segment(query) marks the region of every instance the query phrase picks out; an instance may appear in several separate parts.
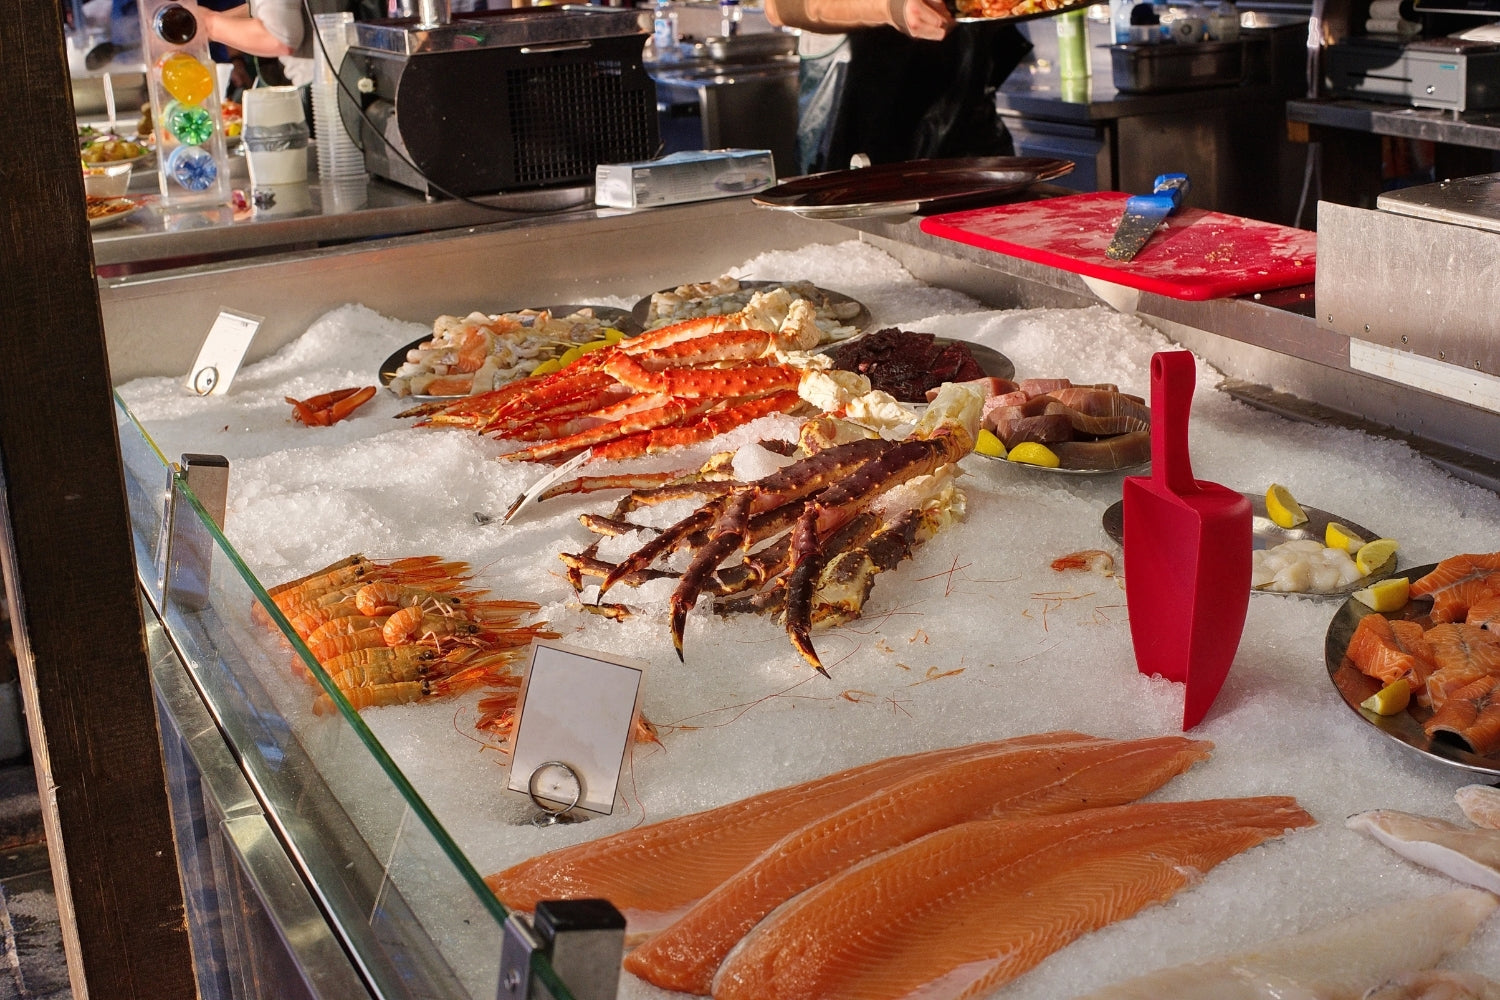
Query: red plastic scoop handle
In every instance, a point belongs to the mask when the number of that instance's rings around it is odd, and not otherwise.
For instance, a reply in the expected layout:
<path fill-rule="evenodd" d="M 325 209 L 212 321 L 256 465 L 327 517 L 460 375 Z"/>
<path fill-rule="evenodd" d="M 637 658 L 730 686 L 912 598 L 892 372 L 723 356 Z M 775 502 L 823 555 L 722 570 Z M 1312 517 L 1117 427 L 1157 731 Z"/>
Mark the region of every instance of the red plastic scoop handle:
<path fill-rule="evenodd" d="M 1192 471 L 1188 445 L 1188 427 L 1191 404 L 1196 382 L 1196 361 L 1190 350 L 1154 353 L 1151 363 L 1151 397 L 1152 477 L 1158 485 L 1179 496 L 1193 495 L 1200 491 Z"/>

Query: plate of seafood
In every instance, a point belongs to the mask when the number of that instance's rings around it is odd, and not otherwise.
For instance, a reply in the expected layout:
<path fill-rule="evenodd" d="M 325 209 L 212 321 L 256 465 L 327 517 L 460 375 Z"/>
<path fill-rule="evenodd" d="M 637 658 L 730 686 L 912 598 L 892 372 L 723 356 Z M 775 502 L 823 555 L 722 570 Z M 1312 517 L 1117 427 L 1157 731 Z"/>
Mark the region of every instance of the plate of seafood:
<path fill-rule="evenodd" d="M 1293 528 L 1284 528 L 1274 522 L 1268 514 L 1264 495 L 1244 492 L 1252 507 L 1252 539 L 1255 551 L 1252 575 L 1252 593 L 1315 598 L 1346 598 L 1355 592 L 1392 575 L 1396 570 L 1397 558 L 1394 552 L 1379 566 L 1368 574 L 1360 573 L 1348 549 L 1326 546 L 1328 524 L 1333 523 L 1356 542 L 1380 537 L 1363 527 L 1324 511 L 1303 505 L 1302 509 L 1309 520 Z M 1105 510 L 1102 521 L 1105 532 L 1117 543 L 1123 545 L 1123 502 L 1117 501 Z"/>
<path fill-rule="evenodd" d="M 969 382 L 986 378 L 1009 380 L 1016 372 L 1010 359 L 995 349 L 974 343 L 894 328 L 886 328 L 822 349 L 836 369 L 864 374 L 870 381 L 872 389 L 887 392 L 900 402 L 925 406 L 931 394 L 945 382 Z"/>
<path fill-rule="evenodd" d="M 87 200 L 87 217 L 91 229 L 98 229 L 110 226 L 122 221 L 132 215 L 142 207 L 140 203 L 126 197 L 99 197 L 89 196 Z"/>
<path fill-rule="evenodd" d="M 1073 161 L 1038 157 L 973 157 L 969 158 L 929 159 L 872 165 L 868 167 L 819 173 L 792 179 L 753 196 L 753 202 L 762 207 L 790 211 L 808 218 L 841 219 L 943 210 L 993 202 L 1004 195 L 1022 191 L 1036 183 L 1064 176 L 1074 168 Z"/>
<path fill-rule="evenodd" d="M 1381 613 L 1350 597 L 1334 616 L 1325 637 L 1325 659 L 1330 678 L 1346 704 L 1382 733 L 1425 756 L 1455 768 L 1500 777 L 1500 697 L 1494 694 L 1500 687 L 1500 553 L 1460 555 L 1409 570 L 1411 599 L 1398 610 Z M 1402 679 L 1410 692 L 1405 704 L 1375 697 Z M 1363 706 L 1369 702 L 1388 714 Z"/>
<path fill-rule="evenodd" d="M 945 4 L 958 23 L 975 23 L 995 21 L 1016 22 L 1051 16 L 1091 6 L 1099 0 L 945 0 Z"/>
<path fill-rule="evenodd" d="M 868 307 L 845 294 L 821 288 L 808 281 L 744 280 L 725 275 L 711 281 L 689 284 L 661 290 L 641 299 L 632 307 L 631 314 L 642 329 L 648 330 L 694 318 L 738 312 L 748 304 L 755 293 L 784 288 L 795 298 L 810 300 L 815 307 L 817 324 L 824 334 L 824 343 L 846 340 L 866 328 L 872 320 Z"/>
<path fill-rule="evenodd" d="M 398 349 L 380 366 L 379 382 L 398 396 L 426 399 L 455 398 L 492 390 L 515 379 L 560 368 L 568 351 L 584 352 L 641 332 L 641 326 L 628 311 L 612 307 L 568 304 L 523 309 L 490 315 L 476 312 L 466 317 L 440 316 L 434 322 L 433 333 Z"/>
<path fill-rule="evenodd" d="M 1006 456 L 985 456 L 1025 470 L 1078 475 L 1120 474 L 1148 468 L 1150 461 L 1150 412 L 1143 398 L 1125 393 L 1112 384 L 1075 385 L 1065 378 L 1033 378 L 1002 385 L 985 400 L 983 426 L 997 437 L 1009 453 L 1026 444 L 1037 445 L 1057 461 L 1055 465 L 1006 460 Z"/>

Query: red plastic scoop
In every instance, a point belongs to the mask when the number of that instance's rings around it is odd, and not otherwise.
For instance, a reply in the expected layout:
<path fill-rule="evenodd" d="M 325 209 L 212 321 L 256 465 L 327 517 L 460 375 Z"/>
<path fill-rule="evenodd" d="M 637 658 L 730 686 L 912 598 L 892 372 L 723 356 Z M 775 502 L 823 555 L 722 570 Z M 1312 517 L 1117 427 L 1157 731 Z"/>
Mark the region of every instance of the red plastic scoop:
<path fill-rule="evenodd" d="M 1196 374 L 1193 354 L 1183 351 L 1154 354 L 1151 366 L 1151 476 L 1125 478 L 1123 485 L 1124 554 L 1129 620 L 1138 670 L 1186 683 L 1184 731 L 1202 721 L 1222 685 L 1237 651 L 1249 602 L 1253 542 L 1251 504 L 1242 494 L 1219 485 L 1193 479 L 1188 448 L 1188 421 Z"/>

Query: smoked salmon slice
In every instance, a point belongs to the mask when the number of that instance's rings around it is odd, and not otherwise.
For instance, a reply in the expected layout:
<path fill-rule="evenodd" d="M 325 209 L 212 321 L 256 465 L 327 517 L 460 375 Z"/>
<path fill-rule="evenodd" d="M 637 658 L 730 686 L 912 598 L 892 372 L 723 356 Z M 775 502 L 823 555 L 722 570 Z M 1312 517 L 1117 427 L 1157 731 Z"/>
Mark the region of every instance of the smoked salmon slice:
<path fill-rule="evenodd" d="M 702 898 L 678 920 L 625 957 L 626 970 L 662 988 L 706 995 L 723 957 L 766 915 L 791 897 L 867 858 L 948 826 L 975 820 L 1055 814 L 1130 802 L 1153 791 L 1210 754 L 1211 743 L 1171 736 L 1142 740 L 1009 748 L 976 757 L 959 758 L 888 786 L 782 838 L 731 879 Z"/>
<path fill-rule="evenodd" d="M 981 821 L 950 827 L 865 861 L 799 895 L 761 923 L 726 960 L 713 984 L 715 1000 L 887 1000 L 918 995 L 926 1000 L 979 996 L 1018 976 L 1080 936 L 1164 900 L 1221 861 L 1289 830 L 1313 824 L 1313 819 L 1288 796 L 1191 802 L 1139 803 L 1038 818 Z"/>
<path fill-rule="evenodd" d="M 1346 654 L 1360 671 L 1387 685 L 1406 675 L 1414 681 L 1414 687 L 1420 688 L 1434 668 L 1432 651 L 1421 625 L 1415 622 L 1388 619 L 1377 613 L 1370 613 L 1361 618 L 1350 640 Z"/>
<path fill-rule="evenodd" d="M 1474 754 L 1486 755 L 1500 748 L 1500 676 L 1486 675 L 1454 691 L 1423 727 L 1430 738 L 1444 733 L 1453 736 L 1464 742 Z"/>
<path fill-rule="evenodd" d="M 956 757 L 977 756 L 1004 748 L 1099 741 L 1081 733 L 1053 732 L 893 757 L 746 798 L 726 805 L 666 820 L 543 854 L 486 877 L 485 882 L 507 908 L 530 912 L 539 900 L 607 898 L 625 915 L 633 939 L 667 925 L 678 913 L 724 882 L 783 836 L 881 788 Z"/>
<path fill-rule="evenodd" d="M 1450 557 L 1439 562 L 1433 570 L 1411 584 L 1410 593 L 1412 597 L 1431 596 L 1434 602 L 1431 618 L 1434 623 L 1461 622 L 1466 618 L 1470 605 L 1487 596 L 1500 592 L 1500 553 L 1485 554 L 1467 554 Z"/>

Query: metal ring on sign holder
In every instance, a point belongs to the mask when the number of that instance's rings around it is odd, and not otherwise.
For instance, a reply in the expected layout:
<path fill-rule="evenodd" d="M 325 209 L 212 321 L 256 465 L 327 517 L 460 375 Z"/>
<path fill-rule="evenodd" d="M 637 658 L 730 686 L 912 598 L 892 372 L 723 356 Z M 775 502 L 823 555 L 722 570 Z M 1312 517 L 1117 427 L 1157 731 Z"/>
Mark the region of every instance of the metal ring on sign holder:
<path fill-rule="evenodd" d="M 581 778 L 573 768 L 565 762 L 553 760 L 544 762 L 535 768 L 528 779 L 527 792 L 534 804 L 541 810 L 541 814 L 533 819 L 534 825 L 541 826 L 580 821 L 583 817 L 572 814 L 572 810 L 576 807 L 582 796 L 583 782 Z M 574 788 L 571 801 L 560 808 L 550 805 L 539 796 L 537 789 L 538 776 L 548 769 L 560 769 L 572 780 Z"/>

